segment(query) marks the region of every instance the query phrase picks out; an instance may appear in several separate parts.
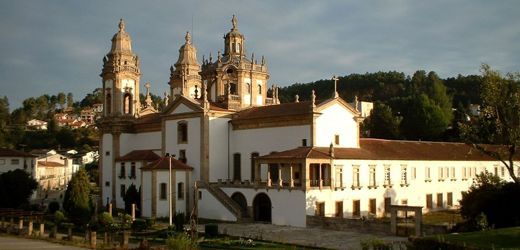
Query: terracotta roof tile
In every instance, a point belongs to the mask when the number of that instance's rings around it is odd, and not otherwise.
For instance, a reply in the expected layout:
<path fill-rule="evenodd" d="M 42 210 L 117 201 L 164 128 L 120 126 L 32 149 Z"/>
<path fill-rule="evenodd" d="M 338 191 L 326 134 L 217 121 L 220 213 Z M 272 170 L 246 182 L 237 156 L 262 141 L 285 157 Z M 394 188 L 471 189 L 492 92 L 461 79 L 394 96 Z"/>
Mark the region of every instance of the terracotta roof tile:
<path fill-rule="evenodd" d="M 154 161 L 160 158 L 158 155 L 151 150 L 134 150 L 121 157 L 116 158 L 116 161 Z"/>
<path fill-rule="evenodd" d="M 65 165 L 61 163 L 57 162 L 47 161 L 38 161 L 38 165 L 44 167 L 64 167 Z"/>
<path fill-rule="evenodd" d="M 279 117 L 295 115 L 308 114 L 312 113 L 312 109 L 311 104 L 308 100 L 303 102 L 283 103 L 283 104 L 253 107 L 242 110 L 238 112 L 234 115 L 233 120 L 257 119 L 271 117 Z"/>
<path fill-rule="evenodd" d="M 0 157 L 36 157 L 35 155 L 20 151 L 11 149 L 1 148 L 0 149 Z"/>
<path fill-rule="evenodd" d="M 140 169 L 145 170 L 156 170 L 154 169 L 168 170 L 169 168 L 169 162 L 168 157 L 162 157 L 142 168 Z M 172 157 L 171 159 L 171 163 L 172 169 L 190 171 L 194 169 L 190 166 Z"/>
<path fill-rule="evenodd" d="M 463 143 L 441 142 L 413 141 L 386 140 L 380 139 L 362 138 L 360 141 L 360 148 L 334 148 L 334 159 L 341 159 L 378 160 L 417 160 L 440 161 L 494 161 L 495 159 L 482 153 L 471 146 Z M 311 159 L 326 159 L 330 157 L 328 147 L 300 147 L 259 157 L 259 159 L 302 159 L 306 158 Z M 499 146 L 487 146 L 497 148 Z"/>
<path fill-rule="evenodd" d="M 148 123 L 160 123 L 162 118 L 160 113 L 152 113 L 154 114 L 150 114 L 142 116 L 137 119 L 136 119 L 135 123 L 139 124 Z"/>

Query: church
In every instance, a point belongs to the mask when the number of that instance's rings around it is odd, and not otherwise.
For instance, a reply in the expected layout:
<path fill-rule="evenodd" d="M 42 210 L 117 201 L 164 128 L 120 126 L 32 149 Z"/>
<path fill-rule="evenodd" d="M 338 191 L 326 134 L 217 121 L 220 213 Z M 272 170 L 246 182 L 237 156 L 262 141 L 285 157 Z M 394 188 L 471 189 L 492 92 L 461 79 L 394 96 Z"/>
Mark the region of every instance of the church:
<path fill-rule="evenodd" d="M 291 103 L 279 103 L 277 86 L 268 87 L 269 71 L 265 58 L 246 55 L 245 36 L 239 31 L 237 18 L 233 16 L 229 32 L 225 35 L 223 52 L 219 51 L 217 57 L 199 60 L 190 33 L 186 33 L 184 43 L 179 49 L 179 57 L 170 69 L 170 91 L 166 95 L 166 107 L 160 112 L 153 107 L 149 91 L 150 84 L 145 84 L 146 98 L 144 104 L 139 101 L 141 71 L 139 57 L 133 52 L 131 38 L 122 19 L 117 33 L 113 36 L 111 49 L 104 58 L 101 76 L 105 110 L 98 124 L 102 133 L 100 145 L 100 185 L 103 205 L 112 204 L 118 208 L 124 208 L 124 195 L 132 184 L 140 191 L 141 206 L 140 211 L 143 217 L 168 217 L 171 209 L 175 212 L 189 214 L 195 212 L 198 217 L 226 221 L 259 221 L 282 225 L 305 227 L 307 216 L 319 216 L 353 218 L 386 216 L 389 205 L 405 205 L 422 206 L 424 212 L 442 209 L 456 208 L 462 192 L 468 189 L 477 173 L 489 171 L 505 179 L 509 178 L 504 167 L 497 161 L 462 143 L 386 140 L 360 137 L 359 128 L 363 118 L 355 103 L 350 105 L 336 94 L 325 100 L 316 100 L 314 90 L 308 101 L 300 101 L 297 95 Z"/>

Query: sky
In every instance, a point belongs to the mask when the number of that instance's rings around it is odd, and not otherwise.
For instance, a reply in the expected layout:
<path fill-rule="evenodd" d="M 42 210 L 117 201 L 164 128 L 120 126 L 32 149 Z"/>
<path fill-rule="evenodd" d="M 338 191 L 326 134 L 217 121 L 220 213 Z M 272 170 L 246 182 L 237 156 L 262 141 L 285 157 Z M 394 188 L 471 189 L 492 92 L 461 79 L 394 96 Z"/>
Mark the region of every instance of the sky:
<path fill-rule="evenodd" d="M 170 1 L 162 0 L 138 1 L 113 1 L 97 0 L 81 1 L 59 0 L 46 1 L 2 0 L 0 4 L 0 97 L 8 96 L 11 110 L 21 106 L 24 99 L 34 96 L 72 92 L 77 102 L 101 85 L 102 57 L 110 50 L 112 36 L 117 32 L 119 19 L 123 18 L 132 40 L 133 51 L 139 55 L 141 62 L 141 86 L 150 81 L 152 93 L 161 95 L 168 89 L 169 67 L 177 61 L 179 47 L 183 44 L 186 31 L 191 31 L 199 62 L 211 52 L 216 59 L 217 50 L 223 50 L 223 35 L 230 30 L 232 14 L 238 15 L 238 29 L 245 35 L 248 56 L 253 52 L 257 58 L 264 54 L 268 64 L 270 75 L 269 83 L 284 86 L 351 74 L 382 71 L 399 71 L 409 75 L 420 69 L 437 72 L 441 77 L 454 77 L 458 75 L 479 74 L 480 64 L 486 63 L 503 72 L 520 72 L 520 1 L 513 0 L 491 1 L 470 0 L 448 1 L 368 0 L 364 1 L 268 0 L 257 1 L 221 0 Z"/>

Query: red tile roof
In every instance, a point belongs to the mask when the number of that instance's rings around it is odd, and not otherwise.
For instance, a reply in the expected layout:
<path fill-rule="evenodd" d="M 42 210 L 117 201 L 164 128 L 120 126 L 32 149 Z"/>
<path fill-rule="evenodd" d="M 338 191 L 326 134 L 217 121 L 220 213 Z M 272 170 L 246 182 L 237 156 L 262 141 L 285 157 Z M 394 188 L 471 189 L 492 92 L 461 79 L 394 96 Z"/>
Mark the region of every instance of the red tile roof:
<path fill-rule="evenodd" d="M 169 166 L 170 162 L 168 157 L 161 157 L 161 158 L 153 162 L 142 168 L 140 169 L 145 170 L 154 170 L 158 169 L 163 170 L 169 170 Z M 171 165 L 172 169 L 177 170 L 179 170 L 190 171 L 194 168 L 172 157 L 171 160 Z"/>
<path fill-rule="evenodd" d="M 16 150 L 3 148 L 0 148 L 0 157 L 35 157 L 37 156 L 28 153 Z"/>
<path fill-rule="evenodd" d="M 275 105 L 261 106 L 257 107 L 253 107 L 239 111 L 233 116 L 233 120 L 236 121 L 254 119 L 261 119 L 271 117 L 282 117 L 295 115 L 310 114 L 312 113 L 311 103 L 307 101 L 308 102 L 298 102 L 284 103 Z"/>
<path fill-rule="evenodd" d="M 471 146 L 463 143 L 441 142 L 415 141 L 405 141 L 362 138 L 360 141 L 360 148 L 334 148 L 334 159 L 341 159 L 378 160 L 418 160 L 441 161 L 494 161 L 495 159 L 482 153 Z M 262 156 L 259 159 L 302 159 L 306 158 L 315 159 L 325 159 L 330 158 L 329 147 L 300 147 L 297 148 Z M 498 146 L 490 146 L 495 148 Z"/>
<path fill-rule="evenodd" d="M 61 163 L 57 162 L 47 161 L 38 161 L 38 165 L 44 167 L 64 167 L 65 165 Z"/>
<path fill-rule="evenodd" d="M 134 150 L 121 157 L 116 158 L 116 161 L 154 161 L 160 158 L 158 155 L 151 150 Z"/>

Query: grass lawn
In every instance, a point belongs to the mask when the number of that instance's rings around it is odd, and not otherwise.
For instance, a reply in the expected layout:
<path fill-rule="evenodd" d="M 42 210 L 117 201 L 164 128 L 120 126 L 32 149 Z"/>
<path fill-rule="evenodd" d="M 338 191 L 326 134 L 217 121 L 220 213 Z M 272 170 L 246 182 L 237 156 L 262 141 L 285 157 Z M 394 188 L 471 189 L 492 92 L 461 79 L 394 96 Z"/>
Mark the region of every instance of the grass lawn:
<path fill-rule="evenodd" d="M 433 225 L 446 224 L 446 223 L 454 225 L 455 224 L 463 221 L 463 219 L 460 214 L 461 213 L 457 210 L 445 210 L 443 211 L 431 212 L 424 214 L 423 215 L 423 223 Z"/>
<path fill-rule="evenodd" d="M 505 228 L 483 231 L 466 233 L 441 235 L 428 237 L 429 238 L 442 240 L 446 242 L 454 243 L 458 245 L 463 245 L 464 243 L 468 246 L 472 246 L 480 248 L 486 248 L 490 249 L 493 247 L 496 249 L 503 248 L 516 249 L 520 249 L 520 227 L 513 227 L 509 228 Z"/>

